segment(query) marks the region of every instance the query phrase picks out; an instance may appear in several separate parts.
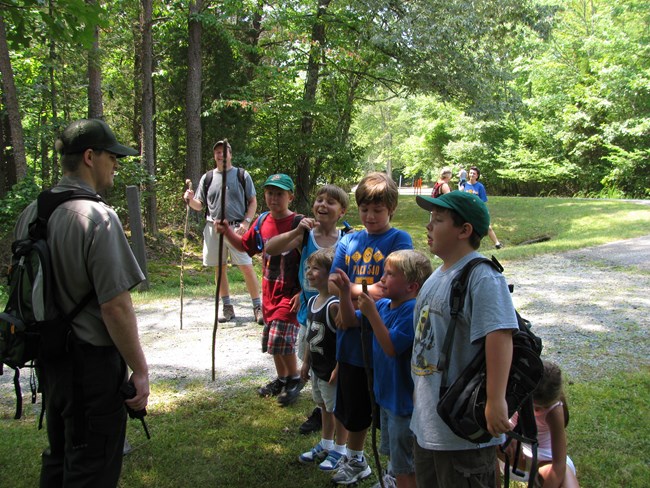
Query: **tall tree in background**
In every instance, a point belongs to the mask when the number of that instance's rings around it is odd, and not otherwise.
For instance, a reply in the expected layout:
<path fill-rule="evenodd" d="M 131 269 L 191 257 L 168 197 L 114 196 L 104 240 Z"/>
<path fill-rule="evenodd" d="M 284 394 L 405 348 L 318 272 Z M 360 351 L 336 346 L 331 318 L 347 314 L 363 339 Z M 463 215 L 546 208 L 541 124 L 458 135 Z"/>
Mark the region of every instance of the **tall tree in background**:
<path fill-rule="evenodd" d="M 93 34 L 94 39 L 91 47 L 88 53 L 88 66 L 87 70 L 88 82 L 88 118 L 94 118 L 103 119 L 104 115 L 103 110 L 102 82 L 101 59 L 99 43 L 99 25 L 94 25 Z M 96 0 L 85 0 L 89 4 L 96 4 Z"/>
<path fill-rule="evenodd" d="M 146 187 L 146 223 L 148 230 L 152 235 L 158 233 L 156 193 L 154 184 L 156 175 L 154 125 L 154 98 L 152 72 L 153 68 L 152 12 L 152 0 L 141 0 L 142 7 L 141 16 L 142 53 L 141 58 L 142 64 L 142 150 L 143 162 L 146 168 L 148 176 Z"/>
<path fill-rule="evenodd" d="M 316 99 L 320 70 L 325 42 L 325 26 L 323 22 L 323 17 L 326 13 L 331 0 L 318 0 L 311 33 L 309 54 L 304 87 L 303 105 L 305 109 L 303 111 L 300 130 L 302 145 L 296 164 L 296 177 L 297 181 L 296 192 L 296 206 L 299 211 L 308 214 L 311 206 L 311 192 L 312 180 L 310 176 L 310 155 L 313 154 L 312 141 L 314 118 L 313 109 Z"/>
<path fill-rule="evenodd" d="M 10 131 L 11 144 L 13 149 L 13 172 L 9 167 L 6 173 L 9 187 L 27 175 L 27 166 L 22 124 L 18 97 L 15 84 L 13 71 L 10 58 L 4 16 L 0 13 L 0 73 L 2 76 L 2 84 Z"/>
<path fill-rule="evenodd" d="M 201 48 L 202 26 L 200 16 L 203 6 L 203 0 L 192 0 L 189 5 L 188 28 L 189 42 L 187 56 L 188 69 L 186 89 L 186 116 L 187 138 L 187 160 L 185 177 L 191 180 L 197 186 L 201 174 L 201 143 L 202 139 L 201 116 L 201 91 L 202 69 Z"/>

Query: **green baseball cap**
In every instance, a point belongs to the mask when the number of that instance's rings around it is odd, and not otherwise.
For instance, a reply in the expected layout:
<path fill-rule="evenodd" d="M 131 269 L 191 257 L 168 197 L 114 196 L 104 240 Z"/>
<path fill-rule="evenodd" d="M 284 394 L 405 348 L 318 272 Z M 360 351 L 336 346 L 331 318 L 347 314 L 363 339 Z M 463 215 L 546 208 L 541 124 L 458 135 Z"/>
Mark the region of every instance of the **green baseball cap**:
<path fill-rule="evenodd" d="M 428 211 L 432 211 L 434 207 L 439 207 L 453 210 L 457 213 L 467 222 L 471 224 L 480 237 L 487 235 L 490 223 L 490 217 L 486 204 L 476 195 L 471 193 L 459 191 L 453 191 L 435 198 L 428 196 L 417 196 L 416 201 L 419 206 Z"/>
<path fill-rule="evenodd" d="M 294 184 L 292 180 L 288 175 L 284 174 L 275 174 L 268 177 L 263 186 L 275 186 L 284 190 L 294 192 Z"/>
<path fill-rule="evenodd" d="M 66 127 L 56 144 L 57 150 L 62 154 L 67 154 L 82 153 L 87 149 L 104 150 L 115 154 L 117 157 L 132 156 L 139 154 L 137 150 L 130 148 L 118 143 L 115 135 L 108 125 L 103 120 L 97 119 L 82 119 L 73 122 Z"/>

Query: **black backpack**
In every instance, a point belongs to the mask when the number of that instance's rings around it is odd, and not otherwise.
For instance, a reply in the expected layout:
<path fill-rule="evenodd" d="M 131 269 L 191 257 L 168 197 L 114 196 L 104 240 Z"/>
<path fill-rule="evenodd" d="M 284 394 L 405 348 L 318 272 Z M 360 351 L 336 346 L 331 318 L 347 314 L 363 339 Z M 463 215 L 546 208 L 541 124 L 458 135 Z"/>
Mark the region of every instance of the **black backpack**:
<path fill-rule="evenodd" d="M 93 290 L 67 314 L 62 311 L 55 297 L 52 264 L 50 252 L 47 242 L 47 224 L 52 213 L 61 203 L 73 199 L 83 199 L 102 201 L 101 196 L 81 190 L 70 190 L 56 193 L 48 189 L 39 195 L 37 201 L 37 216 L 29 225 L 28 237 L 14 241 L 11 247 L 12 251 L 11 266 L 8 272 L 9 297 L 4 312 L 0 313 L 0 374 L 3 374 L 3 364 L 14 370 L 14 384 L 17 400 L 15 418 L 19 419 L 22 414 L 22 395 L 20 385 L 20 369 L 26 366 L 33 368 L 34 362 L 43 359 L 51 360 L 66 354 L 66 344 L 71 321 L 89 302 L 95 294 Z M 36 399 L 36 388 L 33 369 L 30 382 L 32 393 L 32 404 Z"/>
<path fill-rule="evenodd" d="M 214 170 L 210 170 L 206 172 L 203 185 L 203 194 L 207 202 L 207 195 L 209 187 L 214 177 Z M 237 169 L 237 176 L 243 191 L 244 196 L 244 200 L 246 203 L 246 193 L 245 170 L 239 166 Z M 208 217 L 208 207 L 205 203 L 205 216 Z M 244 214 L 247 211 L 247 207 L 245 202 Z"/>
<path fill-rule="evenodd" d="M 440 396 L 437 412 L 454 433 L 462 438 L 478 444 L 490 441 L 493 437 L 487 430 L 485 417 L 486 395 L 486 370 L 485 351 L 483 347 L 451 386 L 447 385 L 449 357 L 453 342 L 458 315 L 463 308 L 470 274 L 477 265 L 485 263 L 490 265 L 499 272 L 503 271 L 501 264 L 492 256 L 492 260 L 482 257 L 471 260 L 459 273 L 452 283 L 450 299 L 451 319 L 444 341 L 438 368 L 442 373 Z M 528 486 L 533 487 L 537 466 L 537 430 L 534 413 L 532 394 L 542 377 L 543 367 L 541 359 L 542 341 L 530 331 L 531 323 L 516 313 L 519 328 L 513 335 L 513 354 L 506 392 L 509 418 L 518 413 L 517 427 L 506 434 L 509 442 L 514 439 L 531 445 L 533 457 Z M 509 482 L 509 469 L 506 469 L 505 479 L 506 487 Z"/>

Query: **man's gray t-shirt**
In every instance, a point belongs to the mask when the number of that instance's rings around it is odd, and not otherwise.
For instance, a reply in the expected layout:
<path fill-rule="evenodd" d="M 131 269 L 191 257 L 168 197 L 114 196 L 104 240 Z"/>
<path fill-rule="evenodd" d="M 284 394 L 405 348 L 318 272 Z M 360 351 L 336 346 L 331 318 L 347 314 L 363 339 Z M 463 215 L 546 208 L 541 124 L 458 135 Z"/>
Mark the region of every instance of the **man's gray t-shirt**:
<path fill-rule="evenodd" d="M 56 290 L 56 297 L 64 312 L 70 312 L 91 290 L 95 290 L 96 296 L 73 320 L 73 330 L 79 339 L 97 346 L 114 345 L 102 320 L 100 305 L 131 289 L 144 280 L 144 276 L 130 248 L 117 214 L 106 204 L 90 200 L 78 199 L 64 202 L 55 209 L 48 223 L 48 243 L 51 252 Z M 23 212 L 17 222 L 14 233 L 17 238 L 27 238 L 28 226 L 36 216 L 36 202 L 32 202 Z M 62 191 L 74 189 L 83 189 L 91 193 L 96 192 L 80 179 L 64 176 L 53 191 Z"/>
<path fill-rule="evenodd" d="M 417 298 L 414 313 L 415 337 L 411 362 L 411 370 L 414 383 L 414 409 L 410 426 L 420 446 L 430 450 L 463 450 L 499 444 L 503 440 L 497 437 L 489 443 L 478 445 L 462 439 L 454 434 L 436 412 L 442 375 L 437 367 L 446 332 L 450 321 L 450 308 L 449 301 L 452 281 L 463 267 L 472 259 L 481 256 L 478 252 L 472 252 L 443 272 L 440 266 L 425 282 Z M 497 330 L 518 328 L 517 319 L 505 278 L 489 265 L 479 265 L 471 272 L 465 306 L 458 318 L 453 346 L 450 356 L 448 383 L 452 383 L 478 352 L 486 335 Z"/>
<path fill-rule="evenodd" d="M 232 167 L 226 172 L 226 185 L 227 189 L 226 200 L 225 219 L 229 221 L 239 221 L 243 220 L 248 206 L 248 202 L 252 197 L 256 196 L 256 191 L 250 174 L 244 170 L 244 180 L 245 184 L 243 188 L 238 175 L 238 168 Z M 213 177 L 207 192 L 207 199 L 204 193 L 204 185 L 206 174 L 202 176 L 195 194 L 195 199 L 200 200 L 205 207 L 207 201 L 208 212 L 207 217 L 207 222 L 214 222 L 220 218 L 221 202 L 222 173 L 213 168 Z"/>

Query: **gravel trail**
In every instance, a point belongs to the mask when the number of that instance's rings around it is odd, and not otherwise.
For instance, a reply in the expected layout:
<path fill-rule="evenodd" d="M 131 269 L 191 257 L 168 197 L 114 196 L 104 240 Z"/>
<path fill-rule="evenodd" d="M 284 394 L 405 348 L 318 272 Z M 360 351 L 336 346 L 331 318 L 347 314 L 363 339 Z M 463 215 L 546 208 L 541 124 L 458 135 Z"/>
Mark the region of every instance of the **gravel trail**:
<path fill-rule="evenodd" d="M 617 370 L 650 367 L 650 346 L 648 316 L 650 301 L 647 291 L 650 287 L 650 236 L 565 253 L 546 255 L 508 264 L 505 271 L 508 282 L 515 285 L 513 300 L 522 315 L 532 321 L 534 332 L 544 340 L 544 355 L 560 364 L 572 380 L 600 377 Z M 160 378 L 210 379 L 212 328 L 214 317 L 214 302 L 212 298 L 187 300 L 184 306 L 184 331 L 179 330 L 179 300 L 159 302 L 138 309 L 139 326 L 154 380 Z M 248 296 L 234 296 L 235 310 L 238 318 L 235 323 L 220 324 L 216 339 L 216 358 L 217 384 L 223 385 L 244 374 L 273 374 L 271 356 L 260 352 L 261 327 L 253 323 L 252 310 Z"/>

